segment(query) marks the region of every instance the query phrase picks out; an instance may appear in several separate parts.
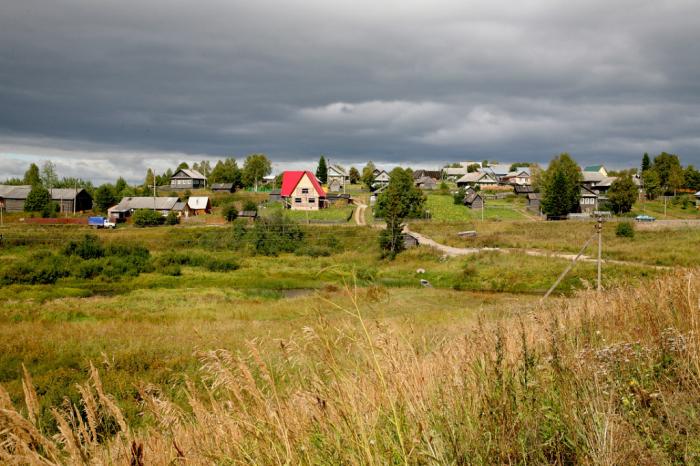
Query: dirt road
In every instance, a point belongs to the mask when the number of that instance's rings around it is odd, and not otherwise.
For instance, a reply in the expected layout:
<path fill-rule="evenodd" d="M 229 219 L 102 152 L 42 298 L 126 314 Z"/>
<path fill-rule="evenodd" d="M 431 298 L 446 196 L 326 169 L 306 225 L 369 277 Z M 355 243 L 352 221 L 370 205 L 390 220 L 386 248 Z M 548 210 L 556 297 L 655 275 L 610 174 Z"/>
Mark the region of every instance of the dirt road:
<path fill-rule="evenodd" d="M 359 226 L 366 226 L 365 213 L 365 211 L 367 207 L 367 205 L 359 203 L 358 203 L 354 213 L 354 217 L 355 223 Z"/>

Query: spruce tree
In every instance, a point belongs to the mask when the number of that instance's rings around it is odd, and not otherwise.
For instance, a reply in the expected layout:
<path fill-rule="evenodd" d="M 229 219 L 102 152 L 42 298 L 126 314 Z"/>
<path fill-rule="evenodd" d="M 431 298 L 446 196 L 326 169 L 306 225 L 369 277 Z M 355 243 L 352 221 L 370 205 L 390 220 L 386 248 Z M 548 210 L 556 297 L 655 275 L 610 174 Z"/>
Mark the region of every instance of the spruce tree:
<path fill-rule="evenodd" d="M 316 172 L 316 177 L 322 184 L 326 184 L 327 182 L 327 177 L 328 171 L 325 158 L 324 156 L 321 156 L 319 160 L 318 166 Z"/>
<path fill-rule="evenodd" d="M 650 168 L 651 168 L 651 161 L 649 156 L 648 153 L 644 153 L 642 160 L 641 168 L 642 172 L 644 172 Z"/>

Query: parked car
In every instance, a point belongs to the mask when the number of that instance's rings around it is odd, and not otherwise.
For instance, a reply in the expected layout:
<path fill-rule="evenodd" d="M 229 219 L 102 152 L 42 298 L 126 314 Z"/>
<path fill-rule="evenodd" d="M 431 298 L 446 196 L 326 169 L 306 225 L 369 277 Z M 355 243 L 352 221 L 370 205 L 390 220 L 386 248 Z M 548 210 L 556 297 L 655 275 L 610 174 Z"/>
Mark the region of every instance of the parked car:
<path fill-rule="evenodd" d="M 647 215 L 639 215 L 635 217 L 635 220 L 638 222 L 652 222 L 656 220 L 654 217 Z"/>

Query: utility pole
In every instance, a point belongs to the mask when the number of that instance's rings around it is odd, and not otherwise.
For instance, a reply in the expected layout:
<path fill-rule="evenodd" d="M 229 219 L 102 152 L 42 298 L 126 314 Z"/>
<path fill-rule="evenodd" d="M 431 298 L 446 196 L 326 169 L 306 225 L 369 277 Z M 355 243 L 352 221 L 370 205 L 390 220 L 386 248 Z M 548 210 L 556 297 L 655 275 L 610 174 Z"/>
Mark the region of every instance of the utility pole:
<path fill-rule="evenodd" d="M 484 216 L 485 200 L 482 198 L 481 219 L 483 223 L 484 220 Z"/>
<path fill-rule="evenodd" d="M 76 213 L 77 203 L 78 185 L 77 179 L 76 178 L 75 184 L 75 188 L 73 204 L 73 215 L 77 214 Z"/>
<path fill-rule="evenodd" d="M 664 218 L 666 218 L 667 214 L 667 197 L 664 193 Z"/>
<path fill-rule="evenodd" d="M 596 229 L 598 237 L 598 246 L 597 269 L 597 290 L 599 293 L 602 289 L 601 281 L 602 277 L 602 220 L 603 222 L 602 216 L 598 216 L 597 219 Z"/>

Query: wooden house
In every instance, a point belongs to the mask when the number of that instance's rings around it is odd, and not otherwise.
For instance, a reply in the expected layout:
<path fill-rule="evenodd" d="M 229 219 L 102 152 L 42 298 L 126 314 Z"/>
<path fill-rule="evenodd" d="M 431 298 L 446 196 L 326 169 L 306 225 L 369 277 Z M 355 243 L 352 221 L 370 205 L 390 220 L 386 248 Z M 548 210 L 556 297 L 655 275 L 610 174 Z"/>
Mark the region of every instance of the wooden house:
<path fill-rule="evenodd" d="M 471 191 L 465 195 L 463 203 L 466 206 L 472 209 L 482 209 L 484 206 L 484 202 L 483 198 L 479 192 Z"/>
<path fill-rule="evenodd" d="M 232 183 L 213 183 L 211 186 L 211 190 L 214 192 L 225 192 L 232 193 L 235 191 L 234 184 Z"/>
<path fill-rule="evenodd" d="M 493 176 L 487 173 L 479 172 L 472 172 L 466 174 L 457 180 L 457 187 L 465 187 L 470 186 L 472 187 L 479 186 L 483 188 L 491 186 L 495 186 L 499 183 Z"/>
<path fill-rule="evenodd" d="M 54 188 L 49 191 L 52 202 L 57 204 L 61 213 L 72 213 L 91 210 L 93 201 L 91 195 L 85 190 L 81 188 Z M 32 188 L 28 185 L 13 186 L 9 185 L 0 185 L 0 203 L 6 212 L 20 212 L 24 210 L 25 202 Z"/>
<path fill-rule="evenodd" d="M 211 203 L 209 197 L 203 196 L 198 196 L 194 197 L 190 197 L 187 202 L 187 206 L 188 206 L 192 215 L 200 215 L 207 214 L 211 213 Z"/>
<path fill-rule="evenodd" d="M 257 219 L 258 215 L 258 214 L 257 210 L 245 210 L 243 211 L 239 211 L 237 217 L 237 218 L 246 220 L 250 223 L 255 221 Z"/>
<path fill-rule="evenodd" d="M 514 185 L 513 189 L 516 195 L 525 197 L 529 194 L 534 193 L 534 189 L 529 185 Z"/>
<path fill-rule="evenodd" d="M 206 187 L 206 178 L 198 171 L 190 169 L 179 169 L 171 178 L 170 188 L 176 190 L 197 189 Z"/>
<path fill-rule="evenodd" d="M 389 174 L 385 170 L 375 169 L 373 172 L 373 181 L 372 186 L 373 190 L 381 189 L 389 184 L 390 178 Z"/>
<path fill-rule="evenodd" d="M 433 190 L 437 188 L 438 181 L 436 179 L 426 176 L 424 176 L 414 181 L 417 188 L 425 190 Z"/>
<path fill-rule="evenodd" d="M 280 196 L 284 200 L 287 207 L 293 210 L 318 210 L 325 207 L 326 202 L 326 194 L 320 183 L 312 172 L 308 171 L 285 171 L 283 174 Z"/>
<path fill-rule="evenodd" d="M 527 204 L 526 206 L 528 210 L 539 213 L 540 212 L 541 198 L 540 193 L 529 193 L 526 195 L 527 199 Z"/>
<path fill-rule="evenodd" d="M 345 168 L 337 164 L 331 164 L 327 170 L 327 181 L 330 192 L 339 192 L 344 190 L 347 183 L 349 183 L 349 176 L 346 171 Z"/>
<path fill-rule="evenodd" d="M 581 186 L 580 190 L 579 209 L 581 213 L 590 214 L 598 210 L 599 195 L 595 192 L 585 186 Z"/>
<path fill-rule="evenodd" d="M 173 209 L 180 200 L 178 197 L 123 197 L 119 204 L 108 209 L 108 215 L 112 221 L 124 221 L 137 210 L 153 210 L 158 212 L 163 216 L 167 216 Z"/>

